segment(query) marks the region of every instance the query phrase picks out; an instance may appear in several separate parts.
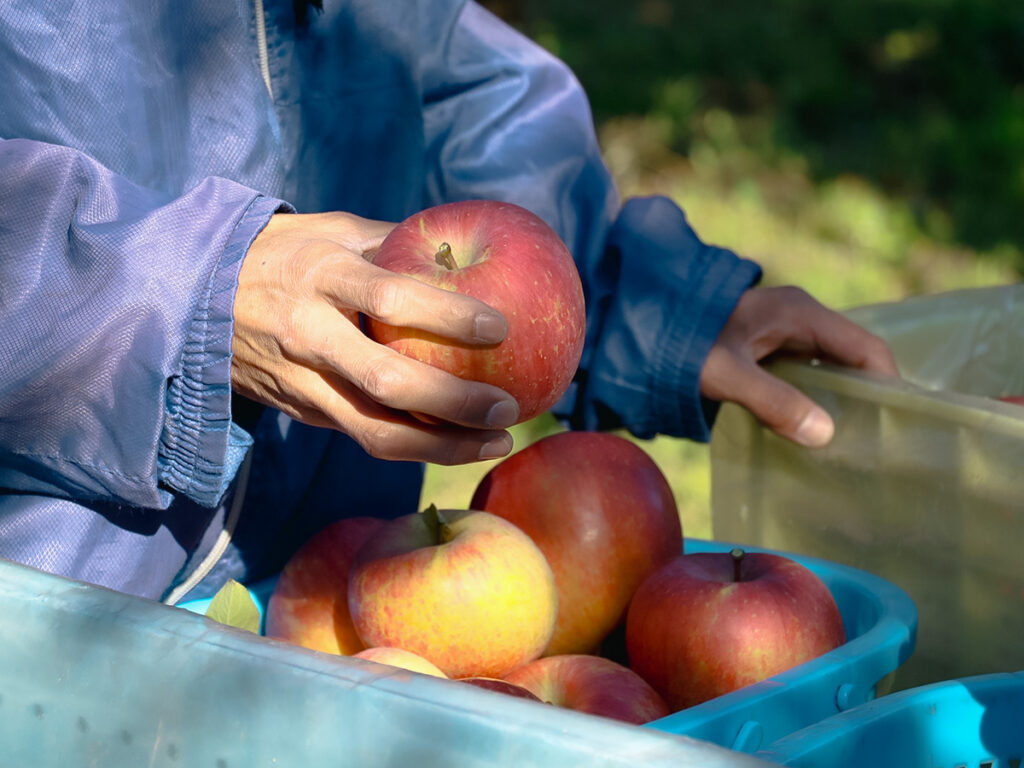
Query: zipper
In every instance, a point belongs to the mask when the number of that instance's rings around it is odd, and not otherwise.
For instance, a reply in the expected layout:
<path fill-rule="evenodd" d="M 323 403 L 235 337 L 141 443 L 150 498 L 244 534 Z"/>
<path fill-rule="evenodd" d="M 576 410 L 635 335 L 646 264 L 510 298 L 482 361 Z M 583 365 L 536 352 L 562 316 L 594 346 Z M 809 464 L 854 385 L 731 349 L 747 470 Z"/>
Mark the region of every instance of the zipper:
<path fill-rule="evenodd" d="M 259 63 L 262 77 L 271 100 L 274 98 L 269 67 L 269 58 L 263 0 L 254 0 L 256 28 Z"/>

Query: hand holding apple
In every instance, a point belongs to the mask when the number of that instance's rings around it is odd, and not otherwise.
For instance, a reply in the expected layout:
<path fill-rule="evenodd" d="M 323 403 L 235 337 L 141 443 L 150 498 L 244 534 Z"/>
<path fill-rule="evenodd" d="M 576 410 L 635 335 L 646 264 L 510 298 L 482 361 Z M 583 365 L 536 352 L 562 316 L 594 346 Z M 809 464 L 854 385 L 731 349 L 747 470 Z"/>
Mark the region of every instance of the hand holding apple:
<path fill-rule="evenodd" d="M 350 574 L 348 600 L 356 632 L 367 646 L 396 646 L 425 657 L 451 677 L 483 676 L 496 677 L 538 656 L 550 640 L 557 609 L 557 595 L 551 570 L 539 549 L 527 535 L 506 520 L 484 512 L 468 510 L 441 510 L 431 507 L 424 512 L 400 517 L 378 530 L 358 552 Z"/>
<path fill-rule="evenodd" d="M 563 395 L 575 373 L 582 350 L 586 322 L 582 289 L 577 269 L 564 243 L 545 221 L 520 206 L 486 200 L 473 200 L 434 206 L 405 219 L 388 234 L 372 258 L 374 264 L 443 289 L 472 296 L 505 316 L 509 332 L 503 341 L 489 347 L 473 347 L 425 331 L 367 318 L 366 331 L 372 339 L 408 356 L 430 364 L 462 378 L 498 386 L 518 401 L 520 422 L 546 411 Z"/>
<path fill-rule="evenodd" d="M 525 688 L 541 700 L 557 706 L 637 724 L 645 723 L 669 715 L 669 709 L 659 694 L 637 674 L 626 667 L 600 656 L 577 654 L 544 657 L 528 663 L 508 673 L 504 678 L 509 682 Z"/>
<path fill-rule="evenodd" d="M 544 437 L 498 463 L 484 476 L 476 490 L 469 507 L 490 512 L 513 522 L 535 541 L 552 567 L 559 594 L 559 611 L 554 633 L 545 654 L 593 653 L 610 631 L 624 619 L 627 605 L 643 579 L 683 551 L 682 529 L 671 488 L 658 466 L 639 446 L 624 438 L 609 433 L 567 432 Z"/>
<path fill-rule="evenodd" d="M 812 571 L 788 557 L 767 553 L 747 553 L 737 548 L 730 552 L 682 554 L 653 574 L 639 587 L 628 610 L 626 640 L 630 667 L 660 692 L 673 711 L 692 706 L 772 676 L 828 652 L 846 641 L 841 614 L 828 588 Z"/>
<path fill-rule="evenodd" d="M 494 386 L 460 379 L 444 371 L 412 359 L 371 340 L 359 325 L 361 316 L 381 317 L 394 325 L 441 337 L 460 347 L 493 347 L 505 338 L 506 322 L 499 313 L 470 296 L 446 291 L 375 265 L 369 260 L 395 225 L 338 212 L 308 214 L 276 213 L 251 244 L 240 271 L 234 309 L 231 384 L 234 391 L 271 406 L 304 423 L 346 432 L 371 454 L 380 458 L 458 464 L 506 455 L 512 447 L 511 436 L 503 431 L 517 419 L 518 407 L 512 397 Z M 422 412 L 449 426 L 433 429 L 407 415 Z"/>

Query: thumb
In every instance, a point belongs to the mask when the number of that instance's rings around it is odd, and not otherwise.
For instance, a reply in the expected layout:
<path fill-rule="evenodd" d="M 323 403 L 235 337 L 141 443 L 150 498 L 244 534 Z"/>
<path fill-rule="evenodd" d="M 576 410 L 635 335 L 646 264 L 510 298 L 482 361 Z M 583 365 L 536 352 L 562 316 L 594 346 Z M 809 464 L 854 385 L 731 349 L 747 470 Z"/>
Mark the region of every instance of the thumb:
<path fill-rule="evenodd" d="M 755 363 L 737 379 L 730 399 L 749 410 L 761 423 L 781 436 L 806 447 L 821 447 L 829 443 L 834 433 L 834 423 L 828 412 L 795 387 L 771 374 Z"/>

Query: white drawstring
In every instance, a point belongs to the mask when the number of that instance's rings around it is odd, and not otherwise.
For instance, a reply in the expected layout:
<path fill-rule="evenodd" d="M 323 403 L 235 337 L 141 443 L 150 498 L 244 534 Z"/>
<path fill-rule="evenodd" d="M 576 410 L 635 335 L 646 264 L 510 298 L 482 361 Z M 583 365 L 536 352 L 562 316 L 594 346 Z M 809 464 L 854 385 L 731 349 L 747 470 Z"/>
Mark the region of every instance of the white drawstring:
<path fill-rule="evenodd" d="M 174 605 L 208 575 L 223 554 L 231 540 L 238 521 L 248 485 L 253 450 L 250 448 L 239 470 L 238 483 L 232 503 L 223 528 L 213 546 L 203 560 L 186 580 L 173 589 L 169 595 L 162 602 Z"/>
<path fill-rule="evenodd" d="M 269 58 L 264 11 L 263 0 L 255 0 L 255 17 L 258 48 L 258 52 L 261 74 L 271 100 L 273 100 L 273 94 L 269 64 Z"/>

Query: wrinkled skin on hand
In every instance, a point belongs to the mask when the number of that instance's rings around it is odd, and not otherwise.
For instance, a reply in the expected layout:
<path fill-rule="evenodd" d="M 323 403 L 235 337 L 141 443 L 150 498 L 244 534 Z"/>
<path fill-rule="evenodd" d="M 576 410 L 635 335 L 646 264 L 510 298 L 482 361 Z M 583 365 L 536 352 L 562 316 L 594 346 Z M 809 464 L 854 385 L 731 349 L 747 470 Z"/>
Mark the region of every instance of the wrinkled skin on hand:
<path fill-rule="evenodd" d="M 505 429 L 516 421 L 519 406 L 508 394 L 493 386 L 464 380 L 404 356 L 368 339 L 359 328 L 359 312 L 394 325 L 416 327 L 466 344 L 495 344 L 507 334 L 505 318 L 476 299 L 435 288 L 375 266 L 368 260 L 394 225 L 342 213 L 276 214 L 251 245 L 241 269 L 234 308 L 232 387 L 239 394 L 273 407 L 302 422 L 350 434 L 369 454 L 380 458 L 456 464 L 503 456 L 511 450 L 512 438 Z M 424 414 L 432 419 L 415 419 L 410 413 Z"/>
<path fill-rule="evenodd" d="M 809 447 L 819 447 L 828 443 L 834 434 L 834 424 L 828 413 L 800 391 L 766 371 L 758 363 L 773 355 L 780 354 L 819 359 L 884 375 L 899 376 L 894 356 L 884 341 L 838 313 L 825 307 L 801 289 L 788 287 L 754 287 L 743 294 L 711 350 L 702 370 L 700 385 L 702 395 L 713 400 L 735 402 L 746 408 L 766 426 L 785 438 Z"/>

